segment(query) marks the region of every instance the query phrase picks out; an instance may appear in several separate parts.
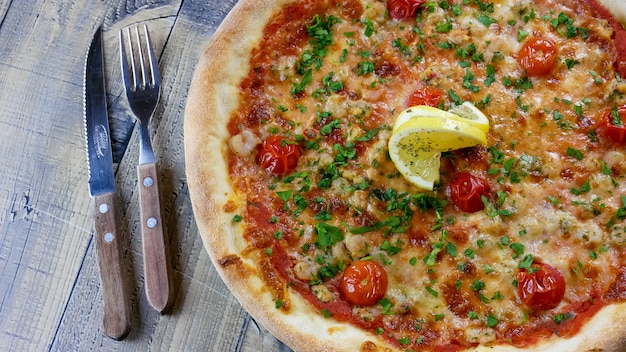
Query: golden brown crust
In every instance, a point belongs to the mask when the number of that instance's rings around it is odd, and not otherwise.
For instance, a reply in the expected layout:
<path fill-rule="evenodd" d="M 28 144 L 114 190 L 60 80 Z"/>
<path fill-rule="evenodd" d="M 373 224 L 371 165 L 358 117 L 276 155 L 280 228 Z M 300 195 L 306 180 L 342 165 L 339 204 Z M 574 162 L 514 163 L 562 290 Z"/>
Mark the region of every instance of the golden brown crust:
<path fill-rule="evenodd" d="M 185 114 L 185 139 L 186 169 L 195 217 L 205 246 L 217 270 L 242 305 L 263 325 L 285 343 L 296 350 L 307 351 L 386 351 L 390 347 L 377 337 L 344 323 L 339 323 L 324 318 L 314 311 L 303 298 L 289 290 L 285 291 L 285 300 L 289 300 L 289 313 L 276 308 L 271 291 L 265 285 L 260 272 L 245 255 L 247 244 L 243 238 L 241 226 L 231 220 L 239 209 L 233 209 L 232 199 L 237 197 L 229 180 L 227 159 L 228 137 L 227 123 L 231 112 L 238 107 L 238 86 L 248 71 L 248 61 L 251 51 L 262 35 L 263 26 L 275 12 L 283 6 L 298 1 L 292 0 L 279 0 L 271 2 L 260 0 L 240 0 L 214 35 L 199 63 L 190 88 Z M 620 351 L 626 349 L 626 303 L 606 306 L 588 322 L 575 337 L 568 339 L 551 339 L 526 350 L 508 346 L 492 346 L 478 347 L 471 351 L 537 351 L 541 350 L 578 351 Z M 626 4 L 620 0 L 597 0 L 615 13 L 618 19 L 626 21 Z"/>

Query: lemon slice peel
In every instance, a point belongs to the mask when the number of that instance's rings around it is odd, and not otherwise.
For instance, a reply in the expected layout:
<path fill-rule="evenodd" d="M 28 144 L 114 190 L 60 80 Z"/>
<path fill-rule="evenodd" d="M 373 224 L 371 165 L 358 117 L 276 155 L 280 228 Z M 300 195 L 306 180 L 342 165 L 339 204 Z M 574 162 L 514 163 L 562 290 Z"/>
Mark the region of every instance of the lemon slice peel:
<path fill-rule="evenodd" d="M 470 147 L 480 144 L 487 144 L 486 134 L 477 128 L 465 122 L 438 117 L 424 117 L 417 120 L 410 120 L 402 124 L 392 134 L 389 144 L 406 148 L 418 149 L 423 151 L 436 150 L 443 152 Z"/>
<path fill-rule="evenodd" d="M 489 129 L 489 119 L 477 108 L 472 104 L 466 101 L 462 104 L 454 107 L 447 111 L 425 105 L 411 106 L 399 114 L 393 126 L 393 132 L 402 124 L 412 119 L 416 119 L 426 117 L 441 117 L 459 121 L 463 121 L 470 124 L 484 132 L 487 133 Z"/>

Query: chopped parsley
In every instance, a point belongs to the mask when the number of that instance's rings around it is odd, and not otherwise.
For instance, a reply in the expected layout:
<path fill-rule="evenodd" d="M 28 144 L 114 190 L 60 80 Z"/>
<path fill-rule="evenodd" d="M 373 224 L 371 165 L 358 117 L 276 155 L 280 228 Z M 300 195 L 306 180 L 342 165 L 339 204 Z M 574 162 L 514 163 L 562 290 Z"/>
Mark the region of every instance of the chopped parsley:
<path fill-rule="evenodd" d="M 557 324 L 561 324 L 563 322 L 567 320 L 573 319 L 576 316 L 572 313 L 568 312 L 566 313 L 559 313 L 553 317 L 553 321 Z"/>
<path fill-rule="evenodd" d="M 588 180 L 586 180 L 584 184 L 581 187 L 577 188 L 572 188 L 571 187 L 570 192 L 575 195 L 580 195 L 588 192 L 591 190 L 590 181 Z"/>
<path fill-rule="evenodd" d="M 475 77 L 471 70 L 467 69 L 466 68 L 466 73 L 464 77 L 463 78 L 463 87 L 474 93 L 476 93 L 480 91 L 480 87 L 479 87 L 472 83 L 475 81 Z"/>
<path fill-rule="evenodd" d="M 464 102 L 453 89 L 449 89 L 447 93 L 451 101 L 455 103 L 456 105 L 460 105 Z"/>
<path fill-rule="evenodd" d="M 518 268 L 521 269 L 526 269 L 528 273 L 533 273 L 539 270 L 537 267 L 533 267 L 534 257 L 530 254 L 528 254 L 523 257 L 522 261 L 518 264 Z"/>
<path fill-rule="evenodd" d="M 490 64 L 489 63 L 486 67 L 486 76 L 484 81 L 484 85 L 487 87 L 488 87 L 493 83 L 496 81 L 495 75 L 496 71 L 494 66 Z"/>
<path fill-rule="evenodd" d="M 339 80 L 334 80 L 334 72 L 331 71 L 328 75 L 323 78 L 322 82 L 326 92 L 328 94 L 332 92 L 337 92 L 342 90 L 343 88 L 343 82 Z"/>
<path fill-rule="evenodd" d="M 386 298 L 382 298 L 382 299 L 378 301 L 378 303 L 383 309 L 383 314 L 388 315 L 392 314 L 391 310 L 392 306 L 392 302 L 388 299 Z"/>
<path fill-rule="evenodd" d="M 299 81 L 293 82 L 293 84 L 290 92 L 292 96 L 296 96 L 303 92 L 305 88 L 312 80 L 312 71 L 309 67 L 302 75 L 302 76 Z"/>
<path fill-rule="evenodd" d="M 518 42 L 524 41 L 523 40 L 527 37 L 528 37 L 530 33 L 521 29 L 519 30 L 518 31 L 517 38 Z"/>
<path fill-rule="evenodd" d="M 435 26 L 435 31 L 439 33 L 447 33 L 451 31 L 453 27 L 451 19 L 447 19 L 442 22 L 437 23 L 436 28 Z"/>
<path fill-rule="evenodd" d="M 490 25 L 498 22 L 498 20 L 494 18 L 490 17 L 486 14 L 479 14 L 477 17 L 478 21 L 479 21 L 487 27 L 490 27 Z"/>
<path fill-rule="evenodd" d="M 401 38 L 396 38 L 392 43 L 392 47 L 393 47 L 397 49 L 405 56 L 411 56 L 411 51 L 409 47 L 404 43 L 403 42 Z"/>
<path fill-rule="evenodd" d="M 573 38 L 579 35 L 584 39 L 586 39 L 588 35 L 589 29 L 580 27 L 576 27 L 574 24 L 575 21 L 567 16 L 568 15 L 562 12 L 555 18 L 549 19 L 549 22 L 553 29 L 554 29 L 562 36 L 569 38 Z"/>
<path fill-rule="evenodd" d="M 358 63 L 356 68 L 356 72 L 358 76 L 363 76 L 374 72 L 375 67 L 373 62 L 371 61 L 362 61 Z"/>
<path fill-rule="evenodd" d="M 432 248 L 430 253 L 423 259 L 424 263 L 428 266 L 434 266 L 436 262 L 437 259 L 437 255 L 442 251 L 445 245 L 445 242 L 438 242 L 440 243 L 433 244 L 431 248 Z"/>
<path fill-rule="evenodd" d="M 384 251 L 391 256 L 395 255 L 396 254 L 401 251 L 402 248 L 401 247 L 393 246 L 387 238 L 382 244 L 381 243 L 380 249 Z M 402 244 L 400 243 L 402 242 L 398 243 L 396 244 Z"/>
<path fill-rule="evenodd" d="M 566 66 L 568 69 L 572 69 L 575 65 L 581 63 L 577 60 L 575 59 L 566 58 L 564 61 Z"/>
<path fill-rule="evenodd" d="M 614 106 L 611 110 L 610 114 L 611 124 L 617 127 L 623 127 L 623 122 L 620 114 L 618 111 L 618 107 L 616 106 Z"/>
<path fill-rule="evenodd" d="M 493 327 L 497 325 L 498 323 L 498 321 L 496 317 L 491 314 L 489 314 L 486 321 L 487 327 Z"/>
<path fill-rule="evenodd" d="M 470 286 L 470 288 L 474 291 L 479 291 L 485 288 L 485 283 L 479 280 L 474 280 L 474 281 Z"/>
<path fill-rule="evenodd" d="M 332 28 L 333 25 L 342 21 L 338 18 L 331 15 L 323 15 L 321 16 L 316 14 L 306 27 L 307 33 L 311 38 L 310 42 L 311 48 L 304 50 L 300 58 L 296 63 L 296 71 L 301 77 L 299 81 L 294 81 L 291 90 L 291 95 L 295 97 L 303 92 L 305 87 L 312 81 L 312 71 L 311 66 L 320 71 L 324 58 L 328 53 L 328 47 L 333 43 Z"/>
<path fill-rule="evenodd" d="M 584 156 L 583 152 L 579 150 L 574 148 L 568 147 L 566 151 L 566 154 L 571 157 L 575 159 L 580 161 L 581 160 L 585 157 Z"/>
<path fill-rule="evenodd" d="M 427 292 L 431 294 L 433 296 L 437 298 L 439 295 L 438 291 L 437 291 L 430 286 L 426 286 L 425 288 Z"/>
<path fill-rule="evenodd" d="M 365 26 L 364 34 L 366 37 L 370 37 L 373 35 L 374 31 L 374 27 L 372 21 L 367 18 L 366 17 L 363 21 L 363 25 Z"/>
<path fill-rule="evenodd" d="M 339 128 L 341 121 L 337 119 L 334 119 L 320 128 L 320 132 L 323 136 L 327 136 L 331 134 L 333 130 Z"/>
<path fill-rule="evenodd" d="M 316 246 L 321 249 L 330 247 L 334 245 L 338 242 L 343 241 L 344 238 L 343 233 L 339 228 L 328 224 L 323 222 L 320 222 L 315 225 L 315 232 L 317 236 Z"/>
<path fill-rule="evenodd" d="M 357 141 L 363 141 L 361 142 L 371 141 L 378 133 L 381 129 L 382 128 L 376 128 L 374 129 L 365 131 L 367 132 L 362 136 L 358 137 L 353 140 Z"/>

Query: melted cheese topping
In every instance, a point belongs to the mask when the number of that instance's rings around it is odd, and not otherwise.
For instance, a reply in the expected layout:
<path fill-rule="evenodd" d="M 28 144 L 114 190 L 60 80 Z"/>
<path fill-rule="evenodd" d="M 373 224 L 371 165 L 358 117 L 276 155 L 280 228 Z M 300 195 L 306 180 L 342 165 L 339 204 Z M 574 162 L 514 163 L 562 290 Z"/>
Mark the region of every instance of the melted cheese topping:
<path fill-rule="evenodd" d="M 384 2 L 372 0 L 346 0 L 334 2 L 309 1 L 284 9 L 266 29 L 265 39 L 254 52 L 250 74 L 242 84 L 241 106 L 228 125 L 233 136 L 230 169 L 235 187 L 248 206 L 241 212 L 251 250 L 271 257 L 283 253 L 290 264 L 273 270 L 284 275 L 282 284 L 313 292 L 319 311 L 361 326 L 410 349 L 452 344 L 467 347 L 477 344 L 506 343 L 523 346 L 537 339 L 529 335 L 568 334 L 567 320 L 573 321 L 586 302 L 610 302 L 617 275 L 625 266 L 622 194 L 626 196 L 624 148 L 606 139 L 597 125 L 605 109 L 624 103 L 625 86 L 612 67 L 616 57 L 608 22 L 595 18 L 583 1 L 530 0 L 429 2 L 419 10 L 416 20 L 400 21 L 388 18 Z M 434 193 L 421 194 L 399 175 L 387 156 L 387 142 L 395 116 L 405 108 L 409 94 L 421 86 L 432 86 L 443 92 L 445 109 L 466 100 L 475 103 L 490 119 L 489 146 L 453 152 L 443 157 L 441 183 Z M 389 288 L 381 304 L 370 307 L 350 306 L 351 316 L 340 315 L 336 307 L 349 305 L 337 290 L 342 271 L 349 263 L 368 257 L 383 264 L 389 276 Z M 556 309 L 536 311 L 522 304 L 515 289 L 520 264 L 528 255 L 557 269 L 566 278 L 566 294 Z M 282 178 L 260 169 L 250 145 L 277 133 L 301 144 L 303 153 L 294 172 Z M 487 177 L 492 188 L 487 210 L 464 214 L 447 198 L 446 189 L 452 177 L 461 170 Z M 528 77 L 516 59 L 525 39 L 538 36 L 554 41 L 559 51 L 555 67 L 547 76 Z M 322 222 L 341 233 L 330 245 L 321 245 L 317 226 Z M 330 25 L 326 45 L 306 31 L 317 20 Z"/>

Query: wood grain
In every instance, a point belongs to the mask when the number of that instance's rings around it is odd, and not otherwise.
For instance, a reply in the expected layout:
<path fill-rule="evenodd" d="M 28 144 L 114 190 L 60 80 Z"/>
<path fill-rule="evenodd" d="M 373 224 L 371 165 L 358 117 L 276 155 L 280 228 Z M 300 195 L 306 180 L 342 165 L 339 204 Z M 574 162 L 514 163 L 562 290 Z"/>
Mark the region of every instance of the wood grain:
<path fill-rule="evenodd" d="M 77 52 L 76 44 L 60 38 L 70 35 L 54 21 L 63 20 L 64 16 L 57 13 L 35 16 L 49 10 L 48 3 L 34 2 L 3 2 L 0 32 L 0 140 L 0 156 L 4 162 L 3 176 L 0 180 L 0 195 L 3 205 L 0 226 L 0 350 L 42 350 L 52 340 L 82 261 L 85 249 L 90 244 L 93 221 L 93 209 L 86 185 L 85 153 L 83 148 L 81 95 L 74 97 L 80 86 L 80 73 L 84 64 L 85 40 L 80 49 L 82 55 L 60 57 L 61 52 Z M 31 56 L 34 42 L 40 53 Z M 52 55 L 41 57 L 47 50 Z M 94 326 L 101 326 L 101 317 Z M 42 25 L 50 19 L 51 25 Z"/>
<path fill-rule="evenodd" d="M 103 333 L 112 339 L 121 340 L 126 337 L 130 330 L 130 318 L 126 276 L 122 266 L 123 262 L 121 256 L 121 243 L 118 231 L 116 201 L 116 193 L 108 193 L 94 196 L 94 234 L 95 244 L 98 260 L 99 273 L 101 285 L 101 293 L 103 304 L 103 321 L 102 325 Z"/>
<path fill-rule="evenodd" d="M 214 31 L 236 1 L 186 0 L 89 1 L 84 0 L 0 0 L 0 157 L 4 162 L 0 186 L 0 351 L 288 351 L 285 347 L 252 320 L 230 293 L 211 264 L 195 225 L 184 170 L 183 137 L 183 112 L 188 89 L 196 63 Z M 85 55 L 94 29 L 102 23 L 104 27 L 104 49 L 109 111 L 116 167 L 117 204 L 124 273 L 129 281 L 129 305 L 132 328 L 125 341 L 116 341 L 104 336 L 102 329 L 103 311 L 93 229 L 93 205 L 88 193 L 82 117 L 82 84 Z M 162 79 L 162 96 L 151 126 L 159 170 L 162 218 L 166 228 L 172 270 L 173 302 L 170 314 L 162 315 L 151 308 L 145 295 L 136 166 L 139 136 L 124 95 L 120 73 L 116 33 L 120 28 L 140 22 L 148 23 L 155 49 L 159 56 Z"/>
<path fill-rule="evenodd" d="M 158 175 L 156 162 L 137 166 L 137 174 L 139 193 L 142 250 L 146 291 L 146 295 L 149 303 L 158 312 L 163 313 L 171 304 L 170 255 L 166 241 L 167 232 L 164 227 L 161 215 Z"/>

